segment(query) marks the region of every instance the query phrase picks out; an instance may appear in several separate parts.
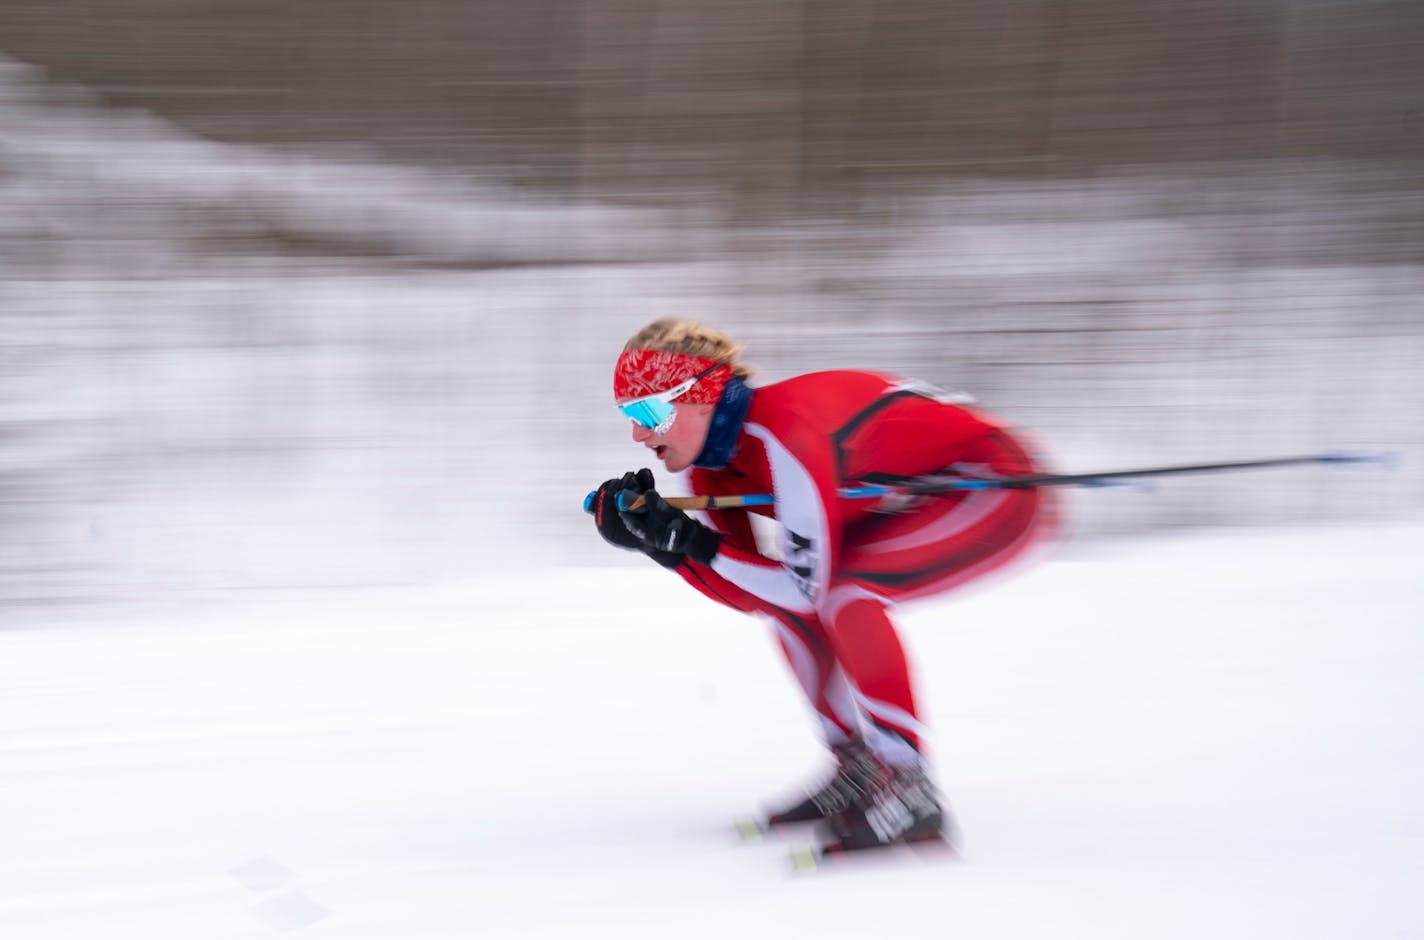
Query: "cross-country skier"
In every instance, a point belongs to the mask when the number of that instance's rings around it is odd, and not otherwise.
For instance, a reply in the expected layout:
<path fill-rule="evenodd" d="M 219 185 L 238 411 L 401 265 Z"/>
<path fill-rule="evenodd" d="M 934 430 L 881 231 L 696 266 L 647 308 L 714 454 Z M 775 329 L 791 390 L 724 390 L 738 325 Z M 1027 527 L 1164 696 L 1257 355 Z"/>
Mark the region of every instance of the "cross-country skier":
<path fill-rule="evenodd" d="M 1025 446 L 993 419 L 928 387 L 868 371 L 826 371 L 753 388 L 738 345 L 714 328 L 666 318 L 650 324 L 631 338 L 614 366 L 614 394 L 619 410 L 632 421 L 632 437 L 674 473 L 691 468 L 690 487 L 696 495 L 774 493 L 775 506 L 707 511 L 705 523 L 666 503 L 647 468 L 599 485 L 590 504 L 599 532 L 610 544 L 643 552 L 715 601 L 774 621 L 783 651 L 817 716 L 824 740 L 837 761 L 834 775 L 802 801 L 766 814 L 766 825 L 825 820 L 829 835 L 823 851 L 834 852 L 940 838 L 949 824 L 921 750 L 924 736 L 906 657 L 889 614 L 893 604 L 945 591 L 998 568 L 1033 544 L 1049 527 L 1048 491 L 1040 488 L 960 491 L 900 500 L 896 505 L 839 497 L 838 488 L 852 482 L 954 471 L 982 477 L 1041 473 Z M 748 511 L 773 516 L 780 526 L 780 561 L 759 553 Z M 628 509 L 642 495 L 643 507 Z"/>

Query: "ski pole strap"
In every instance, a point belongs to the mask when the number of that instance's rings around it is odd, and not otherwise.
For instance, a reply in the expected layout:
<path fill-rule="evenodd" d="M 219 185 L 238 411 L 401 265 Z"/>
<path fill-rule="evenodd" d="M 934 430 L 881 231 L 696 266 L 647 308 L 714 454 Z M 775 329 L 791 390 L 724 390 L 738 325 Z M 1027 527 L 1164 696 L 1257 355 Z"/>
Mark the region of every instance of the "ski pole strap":
<path fill-rule="evenodd" d="M 839 489 L 841 498 L 877 498 L 892 495 L 918 495 L 944 492 L 998 489 L 1022 489 L 1044 486 L 1069 486 L 1102 487 L 1117 485 L 1118 481 L 1145 477 L 1317 464 L 1339 465 L 1371 463 L 1385 465 L 1392 461 L 1391 454 L 1333 451 L 1318 454 L 1242 461 L 1167 466 L 1080 474 L 1048 474 L 994 478 L 972 477 L 954 473 L 933 474 L 919 477 L 897 477 L 886 475 Z M 707 510 L 751 507 L 775 504 L 772 493 L 733 496 L 664 497 L 668 504 L 681 510 Z M 642 507 L 641 496 L 627 508 L 632 512 Z M 585 501 L 585 512 L 591 511 L 593 493 Z"/>

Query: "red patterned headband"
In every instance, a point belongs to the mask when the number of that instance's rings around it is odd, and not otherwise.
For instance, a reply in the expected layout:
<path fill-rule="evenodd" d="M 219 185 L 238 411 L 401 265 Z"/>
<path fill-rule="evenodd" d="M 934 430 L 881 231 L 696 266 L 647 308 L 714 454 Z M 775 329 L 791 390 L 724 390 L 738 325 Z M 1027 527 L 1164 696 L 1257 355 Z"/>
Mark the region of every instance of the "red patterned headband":
<path fill-rule="evenodd" d="M 618 358 L 615 368 L 613 389 L 616 402 L 621 403 L 671 389 L 680 383 L 718 365 L 717 361 L 684 353 L 639 349 L 624 351 Z M 715 369 L 676 400 L 691 403 L 714 403 L 718 401 L 731 374 L 731 370 Z"/>

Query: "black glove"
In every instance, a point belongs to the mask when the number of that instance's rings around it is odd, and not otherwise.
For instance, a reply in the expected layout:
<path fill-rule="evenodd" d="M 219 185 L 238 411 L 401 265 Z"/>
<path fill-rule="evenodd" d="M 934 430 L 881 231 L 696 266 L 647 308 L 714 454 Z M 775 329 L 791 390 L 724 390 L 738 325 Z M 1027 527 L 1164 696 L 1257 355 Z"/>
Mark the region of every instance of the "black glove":
<path fill-rule="evenodd" d="M 620 499 L 620 517 L 627 530 L 640 540 L 642 549 L 665 567 L 675 567 L 684 556 L 705 565 L 710 563 L 720 547 L 721 535 L 693 519 L 683 511 L 670 506 L 652 487 L 642 490 L 644 504 L 636 510 L 621 509 L 632 504 L 638 495 L 625 489 Z M 651 483 L 651 471 L 643 470 L 638 474 L 648 473 L 647 481 Z"/>
<path fill-rule="evenodd" d="M 600 485 L 593 495 L 589 509 L 593 514 L 599 534 L 610 544 L 625 549 L 643 551 L 644 545 L 641 539 L 626 528 L 619 514 L 618 496 L 625 488 L 639 494 L 653 487 L 653 476 L 650 470 L 645 469 L 636 473 L 625 473 L 621 479 L 611 479 Z"/>

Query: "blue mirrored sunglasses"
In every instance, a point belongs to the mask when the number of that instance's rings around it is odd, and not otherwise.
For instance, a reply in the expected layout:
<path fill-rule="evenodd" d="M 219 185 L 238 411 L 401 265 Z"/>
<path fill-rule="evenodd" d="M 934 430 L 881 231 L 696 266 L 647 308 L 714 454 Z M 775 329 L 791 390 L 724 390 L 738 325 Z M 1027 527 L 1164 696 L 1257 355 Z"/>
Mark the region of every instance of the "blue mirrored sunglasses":
<path fill-rule="evenodd" d="M 696 383 L 716 370 L 722 364 L 715 364 L 702 372 L 665 391 L 635 399 L 618 405 L 619 411 L 634 423 L 659 435 L 668 433 L 676 416 L 673 401 L 691 389 Z"/>

